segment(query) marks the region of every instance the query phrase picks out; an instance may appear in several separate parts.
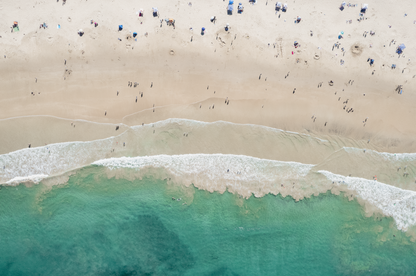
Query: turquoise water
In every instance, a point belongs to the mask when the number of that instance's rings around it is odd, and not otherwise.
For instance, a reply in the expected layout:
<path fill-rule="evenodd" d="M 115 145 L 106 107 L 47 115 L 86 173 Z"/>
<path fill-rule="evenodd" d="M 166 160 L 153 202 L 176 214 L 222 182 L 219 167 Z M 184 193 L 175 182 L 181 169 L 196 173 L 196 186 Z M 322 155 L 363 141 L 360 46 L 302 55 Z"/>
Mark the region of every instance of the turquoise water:
<path fill-rule="evenodd" d="M 42 184 L 31 187 L 3 187 L 0 191 L 0 275 L 416 275 L 416 243 L 412 243 L 405 233 L 397 231 L 391 218 L 365 217 L 361 206 L 355 201 L 348 201 L 344 196 L 336 196 L 329 193 L 296 202 L 292 198 L 268 195 L 262 198 L 241 199 L 237 195 L 212 193 L 189 187 L 176 186 L 149 177 L 142 180 L 107 179 L 103 173 L 103 168 L 92 166 L 81 170 L 65 184 L 49 190 Z"/>

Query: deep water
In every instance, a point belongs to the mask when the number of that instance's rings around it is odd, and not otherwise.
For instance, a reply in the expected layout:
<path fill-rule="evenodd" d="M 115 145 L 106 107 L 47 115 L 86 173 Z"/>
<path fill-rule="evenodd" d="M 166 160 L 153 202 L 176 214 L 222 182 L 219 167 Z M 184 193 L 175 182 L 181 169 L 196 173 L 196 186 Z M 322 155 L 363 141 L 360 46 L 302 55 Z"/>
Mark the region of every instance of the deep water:
<path fill-rule="evenodd" d="M 292 198 L 270 195 L 260 198 L 243 199 L 231 193 L 211 193 L 194 188 L 174 185 L 150 177 L 141 180 L 109 179 L 102 173 L 103 169 L 93 166 L 81 170 L 69 180 L 67 184 L 48 189 L 42 184 L 31 186 L 3 187 L 0 191 L 0 275 L 416 275 L 416 245 L 402 232 L 397 230 L 391 218 L 365 217 L 362 206 L 355 201 L 328 193 L 296 202 Z"/>

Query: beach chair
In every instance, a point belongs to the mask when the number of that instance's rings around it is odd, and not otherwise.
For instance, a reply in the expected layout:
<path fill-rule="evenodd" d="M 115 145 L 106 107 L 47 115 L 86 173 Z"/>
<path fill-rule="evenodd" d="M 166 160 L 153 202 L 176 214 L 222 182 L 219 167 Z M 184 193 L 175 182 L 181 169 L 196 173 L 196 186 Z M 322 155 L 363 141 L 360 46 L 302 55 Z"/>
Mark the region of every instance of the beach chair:
<path fill-rule="evenodd" d="M 288 7 L 286 2 L 283 6 L 282 11 L 282 12 L 286 12 Z"/>
<path fill-rule="evenodd" d="M 282 8 L 282 3 L 281 2 L 277 2 L 275 8 L 275 9 L 277 12 L 281 10 L 280 9 Z"/>
<path fill-rule="evenodd" d="M 158 17 L 159 16 L 158 9 L 154 7 L 152 8 L 153 12 L 153 17 Z"/>

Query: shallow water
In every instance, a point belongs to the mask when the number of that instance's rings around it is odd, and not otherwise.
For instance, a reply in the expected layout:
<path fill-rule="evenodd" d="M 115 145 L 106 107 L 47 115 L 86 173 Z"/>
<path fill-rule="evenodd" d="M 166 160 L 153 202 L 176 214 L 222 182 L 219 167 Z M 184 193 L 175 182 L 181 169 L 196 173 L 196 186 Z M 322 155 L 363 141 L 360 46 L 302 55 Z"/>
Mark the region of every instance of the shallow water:
<path fill-rule="evenodd" d="M 68 174 L 75 169 L 98 163 L 123 163 L 127 157 L 135 158 L 132 165 L 141 171 L 138 175 L 143 175 L 147 169 L 154 167 L 167 171 L 166 177 L 172 177 L 179 183 L 187 185 L 191 183 L 201 189 L 223 192 L 226 190 L 246 197 L 251 195 L 262 196 L 269 193 L 287 195 L 300 199 L 328 191 L 335 186 L 345 186 L 336 188 L 350 192 L 369 203 L 384 214 L 394 218 L 399 229 L 405 230 L 416 224 L 416 153 L 393 154 L 380 152 L 367 148 L 370 144 L 328 135 L 320 137 L 284 131 L 268 127 L 246 124 L 237 124 L 226 122 L 207 123 L 183 119 L 169 119 L 152 124 L 134 126 L 117 136 L 88 142 L 73 142 L 53 144 L 41 147 L 20 150 L 6 154 L 0 155 L 0 184 L 13 185 L 28 181 L 37 183 L 43 179 L 49 185 L 66 183 Z M 225 168 L 230 169 L 231 173 L 224 175 Z M 298 172 L 309 170 L 308 174 Z"/>
<path fill-rule="evenodd" d="M 290 197 L 267 195 L 261 198 L 252 197 L 245 199 L 230 193 L 218 194 L 196 189 L 192 186 L 175 185 L 149 177 L 132 181 L 112 178 L 108 179 L 102 167 L 92 166 L 79 170 L 66 184 L 49 188 L 42 184 L 26 187 L 22 185 L 5 187 L 0 190 L 0 275 L 7 275 L 341 275 L 416 275 L 416 243 L 411 242 L 404 232 L 397 230 L 391 218 L 365 217 L 362 206 L 355 201 L 328 193 L 296 202 Z"/>

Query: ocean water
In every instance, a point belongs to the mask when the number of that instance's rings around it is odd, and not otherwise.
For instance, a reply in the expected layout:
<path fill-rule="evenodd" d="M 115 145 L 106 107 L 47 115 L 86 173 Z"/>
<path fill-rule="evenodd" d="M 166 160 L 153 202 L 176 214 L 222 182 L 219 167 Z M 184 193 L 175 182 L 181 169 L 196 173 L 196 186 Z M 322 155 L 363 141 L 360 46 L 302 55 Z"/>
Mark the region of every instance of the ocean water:
<path fill-rule="evenodd" d="M 170 119 L 143 126 L 133 126 L 116 136 L 93 141 L 60 143 L 22 150 L 0 155 L 0 275 L 416 275 L 416 153 L 384 153 L 367 143 L 329 135 L 321 137 L 253 125 L 245 125 L 222 122 L 207 123 L 182 119 Z"/>
<path fill-rule="evenodd" d="M 42 183 L 28 187 L 24 185 L 3 186 L 0 192 L 0 275 L 416 275 L 416 243 L 412 242 L 405 232 L 398 230 L 392 218 L 377 216 L 366 217 L 362 206 L 355 200 L 349 201 L 346 196 L 323 193 L 296 202 L 292 197 L 268 194 L 259 198 L 252 196 L 246 199 L 236 194 L 211 192 L 153 177 L 151 173 L 145 174 L 140 178 L 128 180 L 124 177 L 108 177 L 108 167 L 93 165 L 77 170 L 64 185 L 48 186 Z"/>

